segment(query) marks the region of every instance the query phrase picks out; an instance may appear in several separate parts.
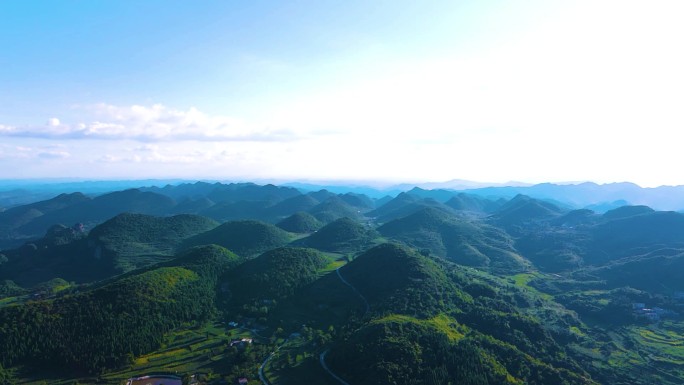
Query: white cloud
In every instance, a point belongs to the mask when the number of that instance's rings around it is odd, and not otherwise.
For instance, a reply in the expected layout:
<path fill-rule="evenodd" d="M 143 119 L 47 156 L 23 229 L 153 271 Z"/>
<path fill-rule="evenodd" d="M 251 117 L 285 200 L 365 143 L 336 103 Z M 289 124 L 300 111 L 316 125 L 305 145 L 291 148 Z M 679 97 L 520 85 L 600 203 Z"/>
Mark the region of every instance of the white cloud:
<path fill-rule="evenodd" d="M 33 147 L 22 145 L 2 145 L 0 148 L 0 158 L 5 160 L 10 159 L 26 161 L 34 161 L 38 158 L 43 159 L 65 159 L 71 157 L 71 153 L 61 145 L 42 145 Z"/>
<path fill-rule="evenodd" d="M 21 127 L 0 125 L 0 135 L 35 138 L 92 139 L 114 140 L 163 141 L 193 140 L 200 141 L 285 141 L 297 139 L 299 135 L 289 129 L 250 124 L 235 118 L 223 116 L 212 116 L 204 113 L 193 107 L 187 110 L 176 110 L 160 104 L 149 106 L 136 105 L 125 107 L 103 104 L 80 108 L 86 114 L 92 116 L 91 120 L 85 122 L 67 123 L 60 122 L 58 118 L 50 118 L 46 126 L 29 126 Z"/>
<path fill-rule="evenodd" d="M 7 135 L 11 134 L 16 130 L 15 127 L 0 124 L 0 135 Z"/>
<path fill-rule="evenodd" d="M 70 157 L 71 155 L 69 152 L 65 151 L 46 151 L 42 152 L 39 152 L 37 156 L 41 158 L 48 159 L 65 159 Z"/>

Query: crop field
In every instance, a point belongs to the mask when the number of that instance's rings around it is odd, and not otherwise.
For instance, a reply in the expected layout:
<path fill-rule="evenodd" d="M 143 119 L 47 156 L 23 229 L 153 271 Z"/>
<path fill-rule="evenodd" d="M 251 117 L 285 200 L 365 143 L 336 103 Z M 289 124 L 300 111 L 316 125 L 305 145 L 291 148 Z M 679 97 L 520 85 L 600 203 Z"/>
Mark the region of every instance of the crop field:
<path fill-rule="evenodd" d="M 648 350 L 652 358 L 657 361 L 681 366 L 684 370 L 684 334 L 674 328 L 675 324 L 671 322 L 666 322 L 656 327 L 648 327 L 638 328 L 634 331 L 638 334 L 636 338 L 640 345 Z"/>
<path fill-rule="evenodd" d="M 684 378 L 684 333 L 682 333 L 682 322 L 665 321 L 660 323 L 642 326 L 629 326 L 618 332 L 609 333 L 612 343 L 612 350 L 608 356 L 606 364 L 615 368 L 630 368 L 634 371 L 641 372 L 649 372 L 668 380 L 679 378 Z"/>
<path fill-rule="evenodd" d="M 540 291 L 534 287 L 529 284 L 532 280 L 539 277 L 543 275 L 543 274 L 536 272 L 530 273 L 522 273 L 511 276 L 510 278 L 517 287 L 523 288 L 533 293 L 538 295 L 543 298 L 549 300 L 553 298 L 550 294 L 544 293 Z"/>
<path fill-rule="evenodd" d="M 18 297 L 7 297 L 0 299 L 0 308 L 11 304 L 16 303 L 20 301 L 20 298 Z"/>
<path fill-rule="evenodd" d="M 185 330 L 168 335 L 161 349 L 151 353 L 137 358 L 131 368 L 125 370 L 109 373 L 102 377 L 114 383 L 119 383 L 132 376 L 148 373 L 176 373 L 180 375 L 192 373 L 206 373 L 211 371 L 213 364 L 225 356 L 225 351 L 233 338 L 251 337 L 251 332 L 239 328 L 227 330 L 219 323 L 215 323 L 196 329 Z"/>
<path fill-rule="evenodd" d="M 107 373 L 103 375 L 98 379 L 93 378 L 63 379 L 58 380 L 41 378 L 22 378 L 19 383 L 32 385 L 53 384 L 93 383 L 124 384 L 127 378 L 153 373 L 168 373 L 183 376 L 187 374 L 198 373 L 206 374 L 215 371 L 219 361 L 224 357 L 232 339 L 247 337 L 253 337 L 250 331 L 238 328 L 226 330 L 222 323 L 214 323 L 195 329 L 188 329 L 169 334 L 159 350 L 136 358 L 132 366 L 126 369 Z"/>

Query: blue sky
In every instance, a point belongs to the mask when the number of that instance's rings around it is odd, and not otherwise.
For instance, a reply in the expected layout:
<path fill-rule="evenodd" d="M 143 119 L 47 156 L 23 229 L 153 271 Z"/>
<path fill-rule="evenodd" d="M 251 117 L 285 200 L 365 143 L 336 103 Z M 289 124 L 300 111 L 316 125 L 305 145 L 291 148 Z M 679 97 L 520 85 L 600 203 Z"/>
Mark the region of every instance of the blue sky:
<path fill-rule="evenodd" d="M 631 181 L 646 186 L 684 183 L 684 174 L 678 171 L 679 139 L 684 123 L 684 52 L 682 48 L 684 6 L 677 1 L 519 1 L 197 1 L 4 1 L 0 2 L 0 179 L 58 177 L 110 179 L 164 178 L 360 180 L 414 182 L 459 179 L 494 182 L 516 181 Z"/>

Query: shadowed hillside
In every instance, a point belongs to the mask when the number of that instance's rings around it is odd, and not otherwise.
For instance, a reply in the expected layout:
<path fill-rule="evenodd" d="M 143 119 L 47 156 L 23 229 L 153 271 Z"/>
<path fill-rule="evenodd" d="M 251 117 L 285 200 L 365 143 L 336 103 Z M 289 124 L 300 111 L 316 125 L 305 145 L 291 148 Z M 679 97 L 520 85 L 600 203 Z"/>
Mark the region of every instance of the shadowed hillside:
<path fill-rule="evenodd" d="M 303 245 L 321 250 L 343 252 L 360 250 L 368 246 L 377 235 L 375 231 L 366 227 L 358 222 L 346 217 L 337 220 L 325 226 L 308 237 L 301 240 Z"/>
<path fill-rule="evenodd" d="M 36 232 L 26 229 L 18 230 L 23 226 L 49 213 L 67 208 L 90 200 L 91 199 L 80 193 L 73 193 L 71 194 L 63 194 L 51 199 L 21 206 L 14 207 L 4 211 L 0 212 L 0 250 L 14 246 L 17 246 L 27 239 L 36 235 Z M 47 230 L 48 226 L 42 231 L 41 236 Z M 60 222 L 56 222 L 49 225 L 53 225 Z"/>
<path fill-rule="evenodd" d="M 430 198 L 422 198 L 406 193 L 401 193 L 396 197 L 383 205 L 377 209 L 370 212 L 367 215 L 376 219 L 378 223 L 384 223 L 407 216 L 427 207 L 433 208 L 447 212 L 454 212 L 451 208 Z"/>
<path fill-rule="evenodd" d="M 480 213 L 492 213 L 500 208 L 505 204 L 505 200 L 501 199 L 497 200 L 491 200 L 478 196 L 464 193 L 460 193 L 445 202 L 446 205 L 456 210 L 465 211 L 470 211 Z"/>
<path fill-rule="evenodd" d="M 291 241 L 291 235 L 276 226 L 256 221 L 247 220 L 243 221 L 235 221 L 225 223 L 211 230 L 193 237 L 184 242 L 182 247 L 187 248 L 199 245 L 216 244 L 224 247 L 241 256 L 246 257 L 254 256 L 268 250 L 285 245 Z"/>
<path fill-rule="evenodd" d="M 527 266 L 525 261 L 513 247 L 513 241 L 506 233 L 495 227 L 461 217 L 433 208 L 424 208 L 408 216 L 389 222 L 377 228 L 382 235 L 415 247 L 464 265 L 491 268 L 495 270 L 508 272 L 525 270 Z"/>
<path fill-rule="evenodd" d="M 479 298 L 473 298 L 461 288 L 469 280 L 463 275 L 445 273 L 445 267 L 417 253 L 396 245 L 385 244 L 370 249 L 340 271 L 370 302 L 370 313 L 360 327 L 354 329 L 332 349 L 329 355 L 329 363 L 344 380 L 360 384 L 442 384 L 458 379 L 461 383 L 540 384 L 594 384 L 572 359 L 564 356 L 563 349 L 538 322 L 512 309 L 502 312 L 491 309 L 505 289 L 480 282 Z"/>
<path fill-rule="evenodd" d="M 310 214 L 303 212 L 297 212 L 277 223 L 277 226 L 286 231 L 294 233 L 310 233 L 318 230 L 324 225 Z"/>
<path fill-rule="evenodd" d="M 307 211 L 320 221 L 327 224 L 344 217 L 360 220 L 362 216 L 360 208 L 355 207 L 347 203 L 339 197 L 333 196 L 326 199 L 326 200 Z"/>
<path fill-rule="evenodd" d="M 303 248 L 293 248 L 285 247 L 271 250 L 243 264 L 224 277 L 224 281 L 228 284 L 231 293 L 230 300 L 234 305 L 239 306 L 246 304 L 259 306 L 262 301 L 280 300 L 292 295 L 296 290 L 312 282 L 318 278 L 318 271 L 330 263 L 330 259 L 316 250 Z"/>
<path fill-rule="evenodd" d="M 563 212 L 560 208 L 551 203 L 536 199 L 523 195 L 518 195 L 504 204 L 492 215 L 492 219 L 498 224 L 507 227 L 524 224 L 530 224 L 536 222 L 550 219 L 558 216 Z"/>
<path fill-rule="evenodd" d="M 98 288 L 52 300 L 30 302 L 24 305 L 0 308 L 0 324 L 14 324 L 19 326 L 12 328 L 0 327 L 0 350 L 4 352 L 0 359 L 3 365 L 13 365 L 22 364 L 31 369 L 52 369 L 59 373 L 67 370 L 73 373 L 98 373 L 106 369 L 128 364 L 132 354 L 139 355 L 159 348 L 164 334 L 184 322 L 203 322 L 215 311 L 214 296 L 218 277 L 231 267 L 238 263 L 238 257 L 219 246 L 204 246 L 190 251 L 166 266 L 124 276 Z"/>
<path fill-rule="evenodd" d="M 219 224 L 210 219 L 192 215 L 180 215 L 172 217 L 156 217 L 140 214 L 121 214 L 96 227 L 88 235 L 78 229 L 64 227 L 59 225 L 53 226 L 43 238 L 17 249 L 4 251 L 8 261 L 0 266 L 0 277 L 12 277 L 18 283 L 29 286 L 54 278 L 60 277 L 78 282 L 89 282 L 123 273 L 172 258 L 181 242 L 194 235 L 210 230 Z"/>

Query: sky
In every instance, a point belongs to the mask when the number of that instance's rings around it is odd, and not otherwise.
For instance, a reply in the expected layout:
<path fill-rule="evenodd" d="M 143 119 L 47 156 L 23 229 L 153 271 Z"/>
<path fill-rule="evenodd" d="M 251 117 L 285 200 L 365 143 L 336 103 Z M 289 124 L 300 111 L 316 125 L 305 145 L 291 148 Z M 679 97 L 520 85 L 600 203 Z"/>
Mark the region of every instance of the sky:
<path fill-rule="evenodd" d="M 229 180 L 347 180 L 375 182 L 433 182 L 460 179 L 487 182 L 632 182 L 649 187 L 684 184 L 684 173 L 679 170 L 684 124 L 684 1 L 581 0 L 573 1 L 414 1 L 402 0 L 288 1 L 2 0 L 0 4 L 0 179 L 53 178 L 113 179 L 173 178 Z"/>

